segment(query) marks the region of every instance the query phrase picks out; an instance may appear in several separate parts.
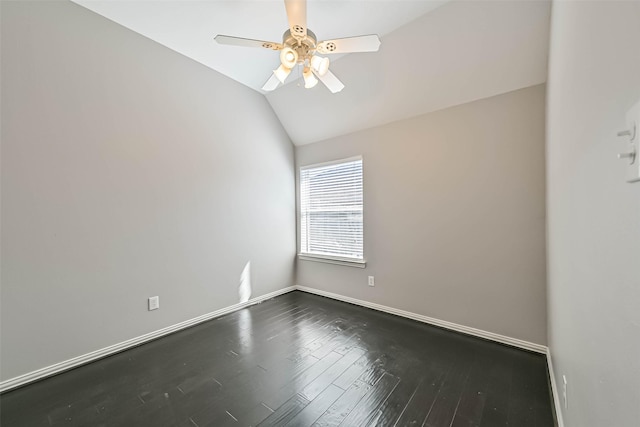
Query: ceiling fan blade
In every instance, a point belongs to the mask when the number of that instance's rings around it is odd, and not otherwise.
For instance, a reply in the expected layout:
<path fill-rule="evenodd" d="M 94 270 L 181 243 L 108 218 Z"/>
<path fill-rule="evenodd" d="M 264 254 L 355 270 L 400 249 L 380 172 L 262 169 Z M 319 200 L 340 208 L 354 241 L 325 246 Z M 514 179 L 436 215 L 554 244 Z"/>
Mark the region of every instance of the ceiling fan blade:
<path fill-rule="evenodd" d="M 344 85 L 331 71 L 327 71 L 322 77 L 314 71 L 314 73 L 327 88 L 333 93 L 337 93 L 344 89 Z"/>
<path fill-rule="evenodd" d="M 342 53 L 365 52 L 374 52 L 378 50 L 381 43 L 379 37 L 375 35 L 368 35 L 328 40 L 319 42 L 316 50 L 320 53 L 325 54 Z"/>
<path fill-rule="evenodd" d="M 214 38 L 218 44 L 230 45 L 248 47 L 253 47 L 269 49 L 274 50 L 280 50 L 283 48 L 282 44 L 274 42 L 249 39 L 231 36 L 222 35 L 218 35 Z"/>
<path fill-rule="evenodd" d="M 273 72 L 271 76 L 267 81 L 267 82 L 263 85 L 262 90 L 267 91 L 271 91 L 275 90 L 278 86 L 280 82 L 276 75 Z"/>
<path fill-rule="evenodd" d="M 307 27 L 306 8 L 307 4 L 306 0 L 284 0 L 291 35 L 297 38 L 301 38 L 307 36 Z"/>

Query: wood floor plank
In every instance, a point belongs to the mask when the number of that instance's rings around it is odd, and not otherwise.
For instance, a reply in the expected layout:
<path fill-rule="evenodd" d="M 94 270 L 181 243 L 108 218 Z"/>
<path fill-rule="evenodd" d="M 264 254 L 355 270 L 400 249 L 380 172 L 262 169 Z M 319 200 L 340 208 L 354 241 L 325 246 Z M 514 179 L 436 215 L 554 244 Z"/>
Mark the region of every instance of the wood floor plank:
<path fill-rule="evenodd" d="M 285 425 L 290 421 L 309 404 L 308 400 L 299 395 L 295 395 L 282 405 L 272 414 L 259 424 L 260 427 L 281 426 Z"/>
<path fill-rule="evenodd" d="M 388 360 L 388 356 L 385 354 L 383 354 L 367 367 L 367 369 L 362 373 L 358 379 L 366 383 L 371 385 L 375 385 L 386 373 L 386 364 Z"/>
<path fill-rule="evenodd" d="M 485 406 L 487 397 L 487 389 L 489 381 L 489 374 L 491 369 L 496 362 L 489 353 L 479 353 L 474 361 L 470 371 L 469 377 L 461 396 L 451 427 L 475 426 L 480 424 Z"/>
<path fill-rule="evenodd" d="M 487 396 L 480 425 L 484 427 L 497 426 L 495 427 L 507 426 L 512 375 L 512 360 L 500 354 L 495 355 L 501 363 L 495 364 L 491 370 L 489 381 L 487 388 Z"/>
<path fill-rule="evenodd" d="M 394 426 L 399 418 L 402 414 L 404 409 L 407 405 L 407 401 L 409 397 L 416 388 L 420 379 L 414 376 L 402 377 L 395 389 L 382 405 L 378 409 L 374 416 L 367 420 L 366 426 Z"/>
<path fill-rule="evenodd" d="M 371 363 L 370 358 L 375 357 L 375 354 L 367 353 L 360 357 L 357 361 L 340 375 L 334 382 L 334 384 L 346 390 L 367 370 Z"/>
<path fill-rule="evenodd" d="M 365 353 L 364 350 L 357 348 L 344 355 L 335 363 L 314 380 L 305 387 L 300 393 L 304 397 L 310 400 L 314 399 L 334 381 L 347 369 L 353 364 Z"/>
<path fill-rule="evenodd" d="M 342 395 L 345 391 L 334 385 L 330 385 L 325 389 L 301 411 L 285 425 L 288 427 L 299 426 L 310 426 Z"/>
<path fill-rule="evenodd" d="M 401 415 L 395 424 L 399 426 L 416 425 L 423 425 L 431 411 L 442 386 L 444 378 L 446 377 L 446 371 L 434 370 L 429 371 L 423 376 L 413 391 Z"/>
<path fill-rule="evenodd" d="M 268 406 L 274 409 L 277 408 L 289 399 L 301 389 L 311 382 L 332 366 L 336 362 L 343 357 L 336 353 L 332 353 L 320 360 L 285 384 L 278 389 L 275 389 L 262 401 Z"/>
<path fill-rule="evenodd" d="M 522 393 L 510 396 L 509 404 L 508 425 L 520 425 L 524 427 L 535 427 L 536 421 L 536 400 L 531 398 L 535 393 L 534 387 L 536 386 L 535 377 L 535 370 L 522 369 L 531 363 L 528 354 L 519 354 L 513 359 L 513 364 L 511 388 L 521 390 Z"/>
<path fill-rule="evenodd" d="M 446 375 L 426 419 L 423 424 L 427 427 L 439 427 L 445 425 L 450 425 L 454 417 L 459 404 L 462 393 L 470 372 L 471 365 L 467 357 L 456 357 L 452 366 Z"/>
<path fill-rule="evenodd" d="M 353 333 L 349 334 L 344 332 L 334 336 L 331 340 L 321 347 L 311 353 L 314 357 L 321 358 L 332 352 L 340 347 L 343 347 L 357 334 Z M 343 352 L 338 354 L 344 354 Z"/>
<path fill-rule="evenodd" d="M 351 413 L 347 416 L 343 422 L 345 426 L 357 426 L 366 425 L 368 420 L 375 417 L 379 408 L 385 401 L 393 391 L 397 385 L 400 379 L 389 374 L 385 373 L 373 386 L 369 391 L 358 403 Z"/>
<path fill-rule="evenodd" d="M 330 427 L 340 425 L 344 420 L 353 410 L 358 404 L 363 397 L 369 393 L 373 386 L 360 381 L 355 381 L 341 396 L 338 400 L 331 405 L 313 425 L 313 427 Z"/>

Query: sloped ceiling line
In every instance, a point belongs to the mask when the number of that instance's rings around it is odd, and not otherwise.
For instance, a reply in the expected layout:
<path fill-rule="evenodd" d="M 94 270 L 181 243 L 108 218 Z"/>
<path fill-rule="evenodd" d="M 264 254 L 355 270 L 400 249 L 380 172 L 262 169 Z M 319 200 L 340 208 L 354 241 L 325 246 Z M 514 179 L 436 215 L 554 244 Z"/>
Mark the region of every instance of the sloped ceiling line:
<path fill-rule="evenodd" d="M 322 39 L 376 33 L 383 37 L 380 52 L 346 55 L 332 62 L 331 69 L 347 86 L 341 93 L 333 94 L 320 85 L 307 90 L 295 83 L 285 85 L 265 96 L 294 143 L 298 145 L 312 143 L 383 124 L 545 82 L 546 78 L 549 34 L 550 1 L 540 0 L 482 1 L 411 1 L 407 0 L 331 1 L 308 0 L 308 26 Z M 268 50 L 217 45 L 212 39 L 217 33 L 279 42 L 288 24 L 282 1 L 142 1 L 74 0 L 78 4 L 160 43 L 258 91 L 278 64 L 278 55 Z"/>

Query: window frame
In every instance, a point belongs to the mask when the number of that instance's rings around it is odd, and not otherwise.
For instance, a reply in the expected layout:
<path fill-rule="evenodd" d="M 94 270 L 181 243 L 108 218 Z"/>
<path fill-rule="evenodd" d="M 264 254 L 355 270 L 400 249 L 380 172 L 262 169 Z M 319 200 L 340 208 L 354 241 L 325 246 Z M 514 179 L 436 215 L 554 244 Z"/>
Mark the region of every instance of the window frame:
<path fill-rule="evenodd" d="M 364 163 L 362 155 L 345 158 L 330 161 L 310 164 L 298 167 L 297 182 L 298 204 L 297 202 L 298 214 L 298 224 L 297 228 L 298 242 L 298 260 L 320 262 L 359 268 L 366 268 L 365 245 L 364 214 Z M 334 255 L 307 253 L 302 252 L 302 180 L 302 173 L 304 170 L 330 166 L 345 163 L 353 162 L 354 161 L 360 161 L 362 170 L 362 259 Z"/>

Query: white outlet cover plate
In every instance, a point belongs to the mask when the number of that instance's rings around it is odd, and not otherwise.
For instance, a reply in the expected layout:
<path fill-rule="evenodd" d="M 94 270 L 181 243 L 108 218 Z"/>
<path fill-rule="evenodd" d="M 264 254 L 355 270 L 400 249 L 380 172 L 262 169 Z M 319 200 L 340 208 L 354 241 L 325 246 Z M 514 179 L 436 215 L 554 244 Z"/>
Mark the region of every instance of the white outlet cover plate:
<path fill-rule="evenodd" d="M 157 296 L 153 297 L 150 297 L 148 300 L 148 309 L 149 311 L 154 310 L 159 308 L 159 297 Z"/>
<path fill-rule="evenodd" d="M 636 154 L 633 163 L 627 164 L 627 177 L 626 175 L 627 182 L 636 182 L 640 181 L 640 105 L 640 100 L 627 112 L 626 119 L 627 128 L 631 130 L 634 134 L 632 140 L 626 140 L 625 148 L 623 152 L 631 152 L 635 151 Z M 634 126 L 635 128 L 635 132 L 633 132 Z"/>

